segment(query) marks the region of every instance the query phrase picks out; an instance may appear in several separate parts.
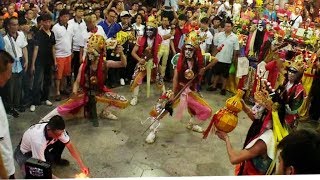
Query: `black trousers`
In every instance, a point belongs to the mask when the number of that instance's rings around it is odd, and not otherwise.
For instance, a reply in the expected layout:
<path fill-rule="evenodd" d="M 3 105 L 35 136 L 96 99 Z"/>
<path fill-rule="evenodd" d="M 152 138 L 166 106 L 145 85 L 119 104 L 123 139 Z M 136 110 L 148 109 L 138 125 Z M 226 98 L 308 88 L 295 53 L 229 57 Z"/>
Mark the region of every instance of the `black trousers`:
<path fill-rule="evenodd" d="M 48 146 L 47 147 L 45 151 L 45 155 L 46 161 L 52 163 L 60 160 L 61 158 L 62 153 L 65 147 L 65 144 L 60 141 L 56 141 L 56 142 Z"/>
<path fill-rule="evenodd" d="M 40 105 L 42 100 L 43 101 L 49 100 L 49 96 L 51 84 L 52 66 L 53 65 L 45 64 L 40 64 L 35 66 L 35 70 L 33 86 L 32 91 L 33 100 L 32 104 L 35 105 Z"/>
<path fill-rule="evenodd" d="M 7 112 L 8 112 L 8 111 L 11 107 L 9 103 L 9 92 L 8 83 L 6 83 L 4 87 L 0 87 L 0 95 L 2 99 L 4 106 Z"/>
<path fill-rule="evenodd" d="M 131 80 L 134 72 L 135 66 L 136 68 L 137 60 L 134 59 L 131 55 L 132 54 L 128 55 L 127 56 L 127 64 L 126 68 L 125 79 L 130 80 Z"/>
<path fill-rule="evenodd" d="M 80 52 L 78 51 L 74 51 L 73 54 L 72 63 L 71 61 L 71 66 L 74 77 L 74 81 L 76 80 L 78 73 L 80 65 Z"/>
<path fill-rule="evenodd" d="M 111 86 L 115 86 L 119 84 L 121 76 L 120 78 L 120 75 L 122 72 L 123 74 L 122 70 L 123 71 L 122 67 L 121 69 L 114 68 L 110 68 L 109 70 L 108 68 L 108 72 L 107 85 L 111 87 Z"/>
<path fill-rule="evenodd" d="M 8 83 L 9 93 L 9 101 L 8 101 L 10 105 L 11 106 L 15 108 L 20 108 L 21 104 L 22 86 L 23 71 L 19 73 L 12 73 L 12 75 L 10 79 L 7 83 Z"/>
<path fill-rule="evenodd" d="M 65 143 L 64 145 L 61 141 L 56 141 L 56 142 L 50 145 L 49 144 L 45 150 L 45 157 L 46 161 L 52 164 L 53 163 L 60 160 L 61 158 L 62 153 L 65 147 Z M 14 153 L 14 158 L 20 167 L 24 167 L 23 166 L 28 159 L 32 157 L 32 153 L 30 152 L 23 154 L 20 149 L 20 145 L 18 145 Z"/>

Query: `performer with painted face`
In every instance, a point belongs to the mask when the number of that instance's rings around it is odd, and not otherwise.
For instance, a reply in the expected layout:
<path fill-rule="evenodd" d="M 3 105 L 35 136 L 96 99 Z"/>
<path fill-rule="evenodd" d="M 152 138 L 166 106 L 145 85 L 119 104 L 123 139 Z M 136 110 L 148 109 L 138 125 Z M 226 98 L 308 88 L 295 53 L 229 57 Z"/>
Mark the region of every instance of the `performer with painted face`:
<path fill-rule="evenodd" d="M 301 82 L 301 78 L 302 78 L 305 66 L 302 59 L 302 55 L 297 55 L 296 60 L 291 63 L 287 69 L 287 73 L 285 76 L 285 80 L 283 84 L 283 86 L 280 86 L 277 91 L 281 91 L 281 106 L 279 110 L 279 117 L 280 119 L 284 119 L 287 126 L 288 126 L 289 130 L 293 130 L 297 126 L 296 122 L 298 115 L 298 110 L 302 104 L 305 97 L 305 91 L 303 86 Z"/>
<path fill-rule="evenodd" d="M 96 101 L 106 103 L 105 109 L 101 111 L 100 118 L 106 118 L 115 120 L 118 118 L 108 110 L 108 106 L 113 106 L 122 109 L 128 107 L 128 100 L 124 97 L 112 92 L 104 86 L 105 79 L 104 75 L 105 75 L 108 68 L 118 68 L 126 66 L 126 58 L 121 58 L 121 61 L 113 61 L 109 60 L 105 61 L 104 58 L 106 43 L 104 37 L 99 35 L 93 34 L 88 40 L 88 45 L 87 52 L 85 60 L 82 64 L 79 69 L 79 73 L 73 87 L 73 96 L 65 103 L 59 106 L 42 119 L 42 121 L 46 121 L 55 115 L 65 116 L 72 115 L 76 114 L 84 106 L 84 115 L 93 121 L 93 126 L 98 126 L 97 116 Z M 125 56 L 123 52 L 122 46 L 118 45 L 115 50 L 122 56 Z"/>
<path fill-rule="evenodd" d="M 156 78 L 158 88 L 160 88 L 164 93 L 165 87 L 162 78 L 157 70 L 157 66 L 158 62 L 157 54 L 159 47 L 160 38 L 157 34 L 157 26 L 156 19 L 152 16 L 150 16 L 146 25 L 146 29 L 144 34 L 145 35 L 138 39 L 136 44 L 133 49 L 131 54 L 138 62 L 136 66 L 134 71 L 133 78 L 130 89 L 133 94 L 130 103 L 133 107 L 138 103 L 139 88 L 142 83 L 143 79 L 147 76 L 147 97 L 149 97 L 150 91 L 150 86 L 151 70 L 153 73 L 157 73 L 157 80 Z"/>
<path fill-rule="evenodd" d="M 256 90 L 254 94 L 255 104 L 252 108 L 248 107 L 242 99 L 241 101 L 244 111 L 252 121 L 252 123 L 247 133 L 244 144 L 242 150 L 235 150 L 232 146 L 228 134 L 222 131 L 216 131 L 217 136 L 225 142 L 227 151 L 230 161 L 233 165 L 237 165 L 235 171 L 235 175 L 264 175 L 268 173 L 269 168 L 272 169 L 271 165 L 274 159 L 276 154 L 275 150 L 276 142 L 278 142 L 278 137 L 276 132 L 281 131 L 280 135 L 286 135 L 287 131 L 283 127 L 284 122 L 279 120 L 277 117 L 276 107 L 273 102 L 279 100 L 275 96 L 271 98 L 271 94 L 275 94 L 271 89 L 270 83 L 267 82 L 267 80 L 258 78 L 257 83 Z"/>
<path fill-rule="evenodd" d="M 200 42 L 200 37 L 195 31 L 191 31 L 186 37 L 184 46 L 182 48 L 182 52 L 179 57 L 174 71 L 173 84 L 173 91 L 168 91 L 162 95 L 159 99 L 157 104 L 150 113 L 151 117 L 149 118 L 154 122 L 150 127 L 150 132 L 146 139 L 146 143 L 154 143 L 158 129 L 160 125 L 159 118 L 163 117 L 161 112 L 167 105 L 166 101 L 171 102 L 173 108 L 177 107 L 176 108 L 176 118 L 181 119 L 185 109 L 187 109 L 191 117 L 187 125 L 187 129 L 197 132 L 202 133 L 203 131 L 202 127 L 199 125 L 209 118 L 212 114 L 212 110 L 208 103 L 204 99 L 200 97 L 195 86 L 199 85 L 201 79 L 206 70 L 214 66 L 217 62 L 217 58 L 211 58 L 213 59 L 205 68 L 204 66 L 203 57 L 199 46 Z"/>

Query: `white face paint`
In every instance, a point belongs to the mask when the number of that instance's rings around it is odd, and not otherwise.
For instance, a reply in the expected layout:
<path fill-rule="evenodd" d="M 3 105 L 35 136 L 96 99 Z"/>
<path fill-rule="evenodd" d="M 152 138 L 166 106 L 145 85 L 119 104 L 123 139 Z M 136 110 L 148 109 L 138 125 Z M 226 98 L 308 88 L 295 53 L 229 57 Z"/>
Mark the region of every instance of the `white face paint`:
<path fill-rule="evenodd" d="M 297 72 L 299 72 L 294 68 L 289 68 L 288 73 L 288 79 L 292 84 L 294 82 L 297 76 Z"/>
<path fill-rule="evenodd" d="M 256 104 L 252 107 L 252 111 L 254 115 L 255 120 L 256 119 L 260 119 L 262 116 L 265 109 L 266 108 L 257 103 L 254 103 Z"/>
<path fill-rule="evenodd" d="M 150 26 L 147 26 L 146 29 L 146 36 L 149 37 L 155 36 L 154 35 L 154 28 Z"/>
<path fill-rule="evenodd" d="M 92 48 L 88 48 L 88 52 L 87 53 L 88 59 L 89 61 L 93 61 L 97 59 L 99 57 L 99 53 L 97 51 Z"/>
<path fill-rule="evenodd" d="M 95 55 L 94 57 L 93 53 L 89 53 L 88 55 L 88 59 L 89 61 L 93 61 L 95 59 Z"/>
<path fill-rule="evenodd" d="M 189 59 L 193 57 L 194 53 L 194 47 L 190 45 L 186 45 L 185 48 L 185 53 L 184 51 L 185 58 Z"/>

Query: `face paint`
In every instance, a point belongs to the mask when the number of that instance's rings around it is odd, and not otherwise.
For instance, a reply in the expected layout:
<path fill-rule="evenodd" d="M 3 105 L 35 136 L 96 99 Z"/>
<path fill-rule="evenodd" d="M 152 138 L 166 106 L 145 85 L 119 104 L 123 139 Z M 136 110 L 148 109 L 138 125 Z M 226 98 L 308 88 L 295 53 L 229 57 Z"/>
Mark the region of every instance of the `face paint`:
<path fill-rule="evenodd" d="M 147 37 L 151 37 L 154 36 L 154 28 L 153 27 L 147 26 L 146 31 L 146 35 Z"/>
<path fill-rule="evenodd" d="M 88 48 L 88 52 L 87 53 L 88 59 L 89 61 L 93 61 L 97 59 L 99 57 L 99 53 L 97 51 L 92 48 Z"/>
<path fill-rule="evenodd" d="M 262 116 L 265 109 L 265 107 L 261 106 L 261 105 L 257 103 L 252 107 L 252 111 L 254 115 L 255 120 L 256 119 L 260 119 Z"/>
<path fill-rule="evenodd" d="M 288 79 L 290 82 L 294 82 L 296 78 L 297 70 L 293 68 L 289 68 L 288 71 Z"/>
<path fill-rule="evenodd" d="M 185 53 L 184 51 L 185 58 L 190 59 L 192 58 L 194 54 L 194 50 L 193 46 L 189 45 L 186 45 L 185 48 Z"/>

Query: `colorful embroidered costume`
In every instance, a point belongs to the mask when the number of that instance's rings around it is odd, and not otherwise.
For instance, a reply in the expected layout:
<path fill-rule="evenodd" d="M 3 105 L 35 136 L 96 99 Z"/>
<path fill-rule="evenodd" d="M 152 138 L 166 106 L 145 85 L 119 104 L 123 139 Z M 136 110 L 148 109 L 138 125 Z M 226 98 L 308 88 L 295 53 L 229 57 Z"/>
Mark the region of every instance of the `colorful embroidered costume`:
<path fill-rule="evenodd" d="M 94 124 L 94 126 L 98 126 L 97 115 L 96 102 L 102 102 L 110 106 L 116 107 L 122 109 L 128 107 L 128 100 L 123 96 L 121 96 L 111 91 L 105 87 L 104 82 L 104 74 L 108 67 L 116 68 L 125 66 L 126 62 L 118 61 L 104 61 L 105 40 L 102 36 L 98 35 L 92 35 L 88 41 L 88 47 L 86 60 L 84 62 L 80 67 L 79 72 L 80 72 L 75 82 L 73 90 L 74 96 L 64 103 L 60 105 L 42 119 L 44 121 L 49 118 L 55 115 L 65 116 L 69 115 L 73 115 L 79 112 L 82 107 L 84 107 L 84 116 L 92 120 Z M 102 111 L 101 116 L 103 118 L 116 119 L 118 118 L 106 109 Z M 82 87 L 80 93 L 78 93 L 78 86 Z"/>

